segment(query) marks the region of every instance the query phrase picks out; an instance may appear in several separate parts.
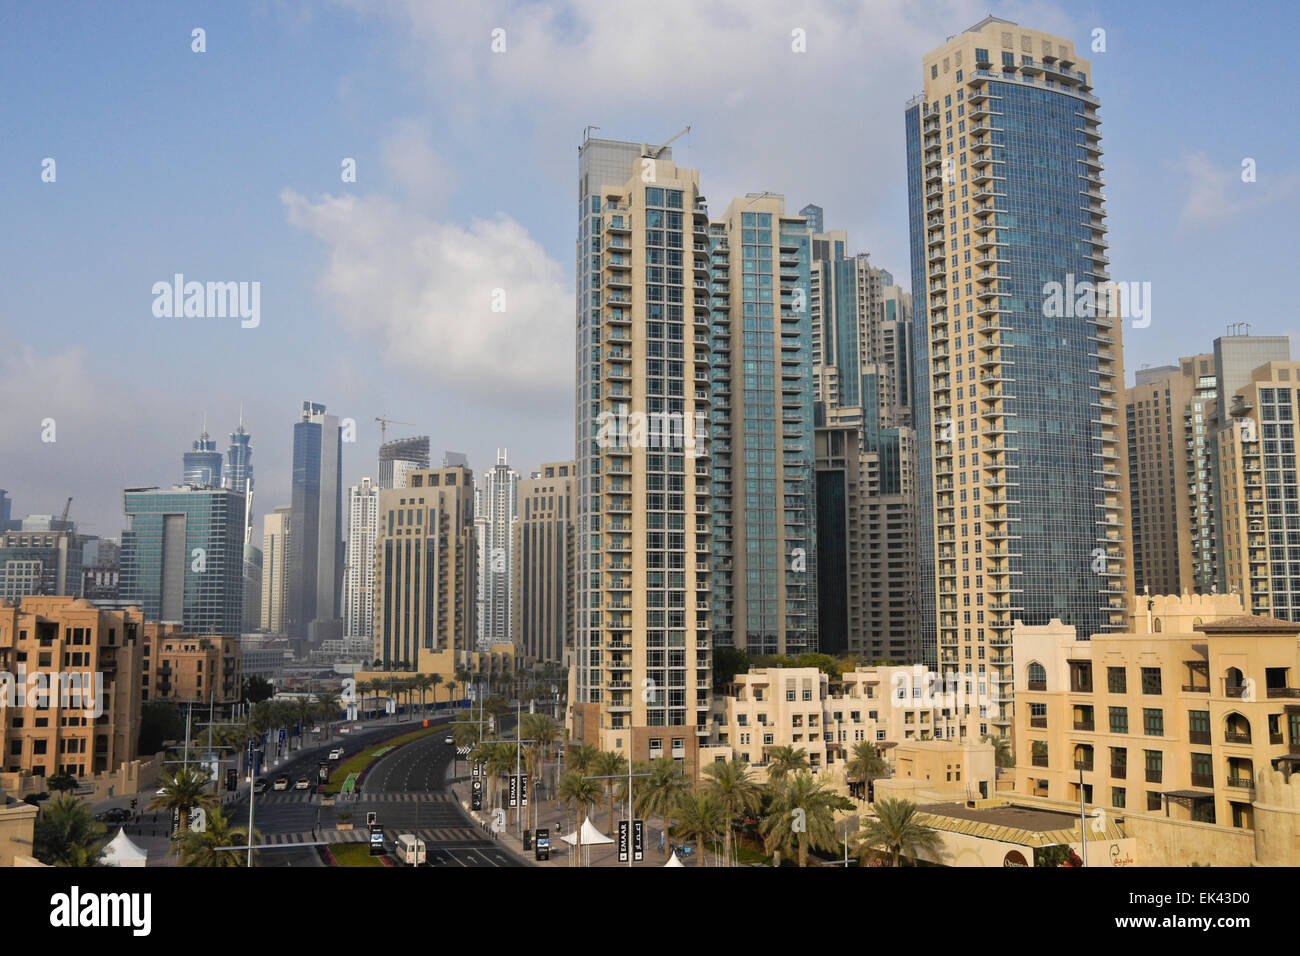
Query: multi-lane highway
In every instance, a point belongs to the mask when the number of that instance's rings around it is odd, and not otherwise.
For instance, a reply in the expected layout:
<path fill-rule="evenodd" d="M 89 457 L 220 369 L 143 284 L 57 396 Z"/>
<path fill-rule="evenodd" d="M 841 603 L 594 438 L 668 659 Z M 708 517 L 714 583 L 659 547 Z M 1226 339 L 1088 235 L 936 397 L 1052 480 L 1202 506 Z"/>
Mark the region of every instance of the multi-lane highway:
<path fill-rule="evenodd" d="M 323 806 L 318 795 L 302 791 L 272 792 L 256 795 L 255 825 L 262 835 L 261 842 L 287 847 L 261 854 L 263 865 L 311 865 L 301 851 L 287 848 L 320 839 L 335 844 L 367 841 L 366 813 L 375 812 L 390 847 L 398 834 L 412 833 L 426 842 L 430 866 L 460 867 L 513 866 L 524 865 L 470 818 L 443 785 L 456 748 L 445 743 L 446 731 L 437 725 L 431 734 L 402 746 L 373 764 L 355 798 L 338 797 L 334 806 Z M 331 748 L 323 747 L 303 754 L 266 775 L 268 779 L 283 774 L 294 780 L 302 774 L 315 779 L 316 768 Z M 390 726 L 380 731 L 368 731 L 344 745 L 349 754 L 404 729 Z M 352 830 L 338 830 L 339 814 L 351 814 Z M 233 812 L 247 814 L 245 797 Z"/>

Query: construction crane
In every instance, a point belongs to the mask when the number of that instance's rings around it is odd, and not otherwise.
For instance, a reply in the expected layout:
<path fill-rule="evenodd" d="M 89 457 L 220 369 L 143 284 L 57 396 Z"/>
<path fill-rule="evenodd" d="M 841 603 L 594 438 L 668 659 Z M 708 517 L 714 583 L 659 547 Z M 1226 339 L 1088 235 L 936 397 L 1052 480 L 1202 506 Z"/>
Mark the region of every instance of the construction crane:
<path fill-rule="evenodd" d="M 381 424 L 381 444 L 386 443 L 386 429 L 388 423 L 408 425 L 414 427 L 414 423 L 411 423 L 383 417 L 377 416 L 373 419 Z"/>
<path fill-rule="evenodd" d="M 69 496 L 66 501 L 60 521 L 61 522 L 62 530 L 66 530 L 68 516 L 73 497 Z"/>
<path fill-rule="evenodd" d="M 657 159 L 664 149 L 680 137 L 690 132 L 691 128 L 689 125 L 664 143 L 657 147 L 651 147 L 644 143 L 641 144 L 641 153 L 643 158 Z"/>

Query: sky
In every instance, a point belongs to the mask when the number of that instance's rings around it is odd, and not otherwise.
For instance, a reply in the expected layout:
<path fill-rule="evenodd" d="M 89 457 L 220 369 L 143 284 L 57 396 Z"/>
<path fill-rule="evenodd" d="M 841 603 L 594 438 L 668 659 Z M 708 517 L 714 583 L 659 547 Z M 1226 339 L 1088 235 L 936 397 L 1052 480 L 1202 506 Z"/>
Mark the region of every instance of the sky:
<path fill-rule="evenodd" d="M 1094 92 L 1100 96 L 1112 278 L 1151 284 L 1151 324 L 1124 330 L 1128 372 L 1206 350 L 1230 323 L 1248 321 L 1256 334 L 1291 334 L 1297 324 L 1291 289 L 1297 250 L 1290 228 L 1300 210 L 1300 152 L 1286 69 L 1298 16 L 1293 3 L 1097 2 L 686 0 L 450 3 L 410 0 L 276 0 L 117 4 L 53 2 L 0 7 L 0 453 L 0 479 L 17 515 L 60 512 L 68 495 L 81 531 L 116 538 L 123 527 L 122 488 L 179 482 L 182 458 L 204 421 L 224 452 L 242 406 L 253 441 L 257 518 L 289 503 L 292 427 L 306 398 L 355 423 L 355 442 L 343 445 L 344 484 L 375 475 L 380 415 L 401 420 L 388 435 L 429 434 L 437 463 L 444 449 L 464 452 L 480 474 L 503 448 L 521 473 L 573 455 L 574 268 L 578 147 L 589 124 L 595 136 L 656 144 L 691 126 L 671 147 L 677 164 L 697 169 L 713 210 L 750 191 L 783 193 L 791 213 L 812 201 L 825 207 L 825 221 L 909 289 L 903 104 L 922 87 L 921 55 L 990 14 L 1067 37 L 1092 64 Z M 167 314 L 153 289 L 180 273 L 186 281 L 259 283 L 258 321 Z"/>

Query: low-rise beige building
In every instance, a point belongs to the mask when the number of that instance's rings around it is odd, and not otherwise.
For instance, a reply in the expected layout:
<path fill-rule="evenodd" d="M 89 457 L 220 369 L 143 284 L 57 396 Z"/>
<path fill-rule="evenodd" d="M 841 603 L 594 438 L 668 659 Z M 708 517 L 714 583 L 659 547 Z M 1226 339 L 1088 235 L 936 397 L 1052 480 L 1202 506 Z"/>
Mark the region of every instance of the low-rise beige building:
<path fill-rule="evenodd" d="M 1209 826 L 1196 845 L 1212 843 L 1215 830 L 1243 830 L 1274 834 L 1264 858 L 1283 857 L 1300 864 L 1300 788 L 1291 778 L 1300 758 L 1300 624 L 1244 614 L 1237 594 L 1141 597 L 1127 631 L 1082 639 L 1058 620 L 1043 626 L 1018 625 L 1014 632 L 1016 790 L 1022 793 L 1121 813 L 1126 810 Z"/>
<path fill-rule="evenodd" d="M 19 604 L 0 599 L 0 667 L 5 685 L 0 695 L 0 768 L 6 772 L 45 778 L 65 771 L 79 777 L 115 770 L 135 758 L 141 705 L 141 668 L 140 643 L 144 615 L 137 609 L 101 610 L 86 600 L 51 596 L 24 596 Z"/>
<path fill-rule="evenodd" d="M 167 701 L 181 703 L 228 705 L 236 703 L 242 698 L 242 647 L 239 637 L 199 636 L 185 633 L 176 625 L 149 622 L 143 628 L 141 693 L 143 701 Z"/>
<path fill-rule="evenodd" d="M 964 699 L 961 688 L 946 692 L 936 676 L 919 666 L 866 668 L 844 673 L 836 680 L 814 667 L 758 668 L 736 675 L 730 693 L 718 696 L 713 705 L 713 733 L 703 761 L 740 758 L 764 772 L 771 750 L 786 746 L 806 750 L 813 773 L 838 773 L 859 742 L 872 742 L 892 761 L 892 751 L 907 748 L 909 769 L 938 767 L 929 754 L 949 753 L 949 749 L 912 748 L 927 741 L 953 742 L 952 754 L 961 750 L 960 743 L 978 739 L 979 706 Z"/>

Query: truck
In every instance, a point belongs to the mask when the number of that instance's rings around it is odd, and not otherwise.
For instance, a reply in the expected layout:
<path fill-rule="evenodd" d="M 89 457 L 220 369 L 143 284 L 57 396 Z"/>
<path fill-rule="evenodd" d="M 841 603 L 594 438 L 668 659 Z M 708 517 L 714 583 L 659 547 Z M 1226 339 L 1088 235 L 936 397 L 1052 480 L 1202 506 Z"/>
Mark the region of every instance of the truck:
<path fill-rule="evenodd" d="M 425 865 L 427 858 L 426 843 L 411 834 L 402 834 L 397 837 L 396 844 L 396 853 L 401 863 L 412 866 Z"/>

